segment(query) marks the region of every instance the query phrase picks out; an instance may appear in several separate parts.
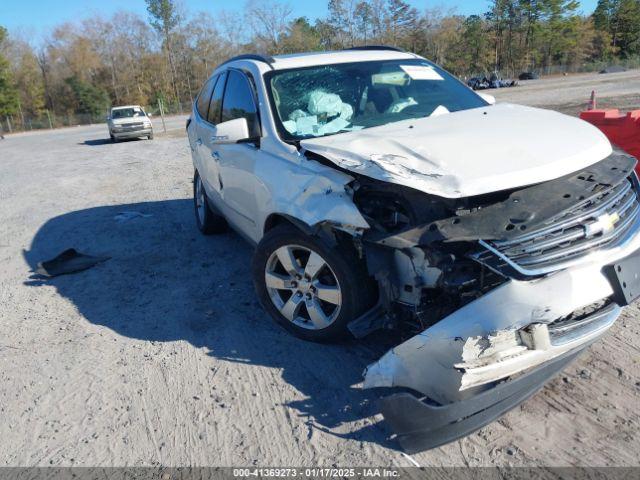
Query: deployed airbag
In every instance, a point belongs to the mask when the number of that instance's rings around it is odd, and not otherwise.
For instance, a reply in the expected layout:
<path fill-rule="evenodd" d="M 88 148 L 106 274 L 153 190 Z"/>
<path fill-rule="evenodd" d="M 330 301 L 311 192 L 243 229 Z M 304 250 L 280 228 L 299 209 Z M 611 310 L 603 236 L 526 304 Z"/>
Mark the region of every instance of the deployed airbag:
<path fill-rule="evenodd" d="M 306 112 L 300 109 L 294 110 L 289 116 L 288 120 L 283 122 L 285 129 L 291 133 L 298 135 L 321 136 L 343 130 L 349 127 L 352 116 L 354 111 L 351 105 L 342 101 L 339 95 L 326 92 L 322 90 L 315 90 L 310 93 Z"/>

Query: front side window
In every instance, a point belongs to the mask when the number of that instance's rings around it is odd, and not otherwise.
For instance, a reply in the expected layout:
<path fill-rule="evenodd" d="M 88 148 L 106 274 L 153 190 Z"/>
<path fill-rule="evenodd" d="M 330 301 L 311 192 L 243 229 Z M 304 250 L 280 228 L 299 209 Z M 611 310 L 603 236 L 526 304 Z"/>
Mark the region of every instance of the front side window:
<path fill-rule="evenodd" d="M 376 61 L 340 64 L 268 72 L 265 77 L 278 130 L 284 140 L 292 141 L 375 127 L 403 120 L 428 117 L 488 105 L 480 97 L 452 76 L 437 66 L 423 59 L 409 59 L 405 60 Z"/>
<path fill-rule="evenodd" d="M 199 114 L 203 119 L 207 119 L 209 105 L 212 92 L 217 76 L 209 79 L 205 84 L 201 90 L 197 98 L 196 107 Z"/>
<path fill-rule="evenodd" d="M 253 93 L 248 80 L 243 74 L 234 70 L 230 70 L 223 102 L 221 122 L 223 122 L 239 118 L 246 118 L 249 128 L 249 134 L 251 138 L 256 138 L 260 136 L 260 131 L 256 106 Z"/>

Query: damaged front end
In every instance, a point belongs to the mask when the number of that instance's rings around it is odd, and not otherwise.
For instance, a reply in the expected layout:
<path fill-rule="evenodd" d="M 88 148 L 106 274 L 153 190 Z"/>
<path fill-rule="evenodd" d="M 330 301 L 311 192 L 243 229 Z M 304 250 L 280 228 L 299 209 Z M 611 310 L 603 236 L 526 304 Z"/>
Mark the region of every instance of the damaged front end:
<path fill-rule="evenodd" d="M 371 227 L 359 240 L 361 252 L 379 286 L 380 302 L 373 310 L 349 325 L 355 336 L 364 336 L 374 329 L 392 326 L 405 333 L 406 339 L 365 370 L 364 388 L 391 387 L 401 391 L 382 399 L 382 413 L 408 452 L 433 448 L 475 431 L 526 399 L 612 325 L 623 308 L 636 295 L 617 272 L 640 247 L 640 207 L 634 159 L 616 152 L 604 160 L 570 175 L 532 186 L 463 199 L 448 199 L 360 176 L 353 185 L 353 200 Z"/>

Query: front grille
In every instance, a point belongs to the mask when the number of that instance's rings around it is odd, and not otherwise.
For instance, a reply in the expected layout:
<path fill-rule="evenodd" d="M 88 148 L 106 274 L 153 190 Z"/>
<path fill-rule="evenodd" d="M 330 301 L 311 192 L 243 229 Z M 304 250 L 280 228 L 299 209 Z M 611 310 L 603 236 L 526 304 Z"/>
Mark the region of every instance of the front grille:
<path fill-rule="evenodd" d="M 637 219 L 640 212 L 640 205 L 632 179 L 628 178 L 616 185 L 605 189 L 586 202 L 580 203 L 543 227 L 506 241 L 492 241 L 482 242 L 488 249 L 488 254 L 497 252 L 503 263 L 515 265 L 523 273 L 536 273 L 552 271 L 561 264 L 579 257 L 595 249 L 614 245 L 622 239 Z"/>
<path fill-rule="evenodd" d="M 124 123 L 123 122 L 122 127 L 129 129 L 139 129 L 143 128 L 144 124 L 143 122 L 131 122 L 129 123 Z"/>
<path fill-rule="evenodd" d="M 558 319 L 548 324 L 548 331 L 552 345 L 561 345 L 569 342 L 575 339 L 602 329 L 612 324 L 617 317 L 616 313 L 619 312 L 620 307 L 609 299 L 605 299 L 587 306 L 574 312 L 566 317 Z"/>

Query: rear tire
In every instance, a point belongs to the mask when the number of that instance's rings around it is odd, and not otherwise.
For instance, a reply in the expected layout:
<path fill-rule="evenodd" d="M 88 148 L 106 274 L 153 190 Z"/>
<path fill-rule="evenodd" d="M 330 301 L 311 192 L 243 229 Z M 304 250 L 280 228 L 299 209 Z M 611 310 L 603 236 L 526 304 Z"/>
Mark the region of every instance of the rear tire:
<path fill-rule="evenodd" d="M 357 256 L 353 247 L 348 242 L 331 247 L 317 237 L 307 235 L 292 225 L 283 224 L 269 231 L 258 244 L 253 260 L 252 272 L 254 283 L 260 302 L 274 320 L 290 332 L 305 340 L 321 342 L 338 340 L 349 336 L 347 324 L 365 312 L 374 302 L 376 289 L 374 280 L 369 276 L 363 263 Z"/>
<path fill-rule="evenodd" d="M 154 134 L 152 133 L 147 136 L 148 140 L 153 140 L 154 138 Z"/>
<path fill-rule="evenodd" d="M 210 207 L 206 192 L 198 172 L 195 170 L 194 179 L 194 207 L 197 226 L 201 233 L 207 235 L 226 232 L 228 227 L 226 220 L 220 215 L 212 211 Z"/>

